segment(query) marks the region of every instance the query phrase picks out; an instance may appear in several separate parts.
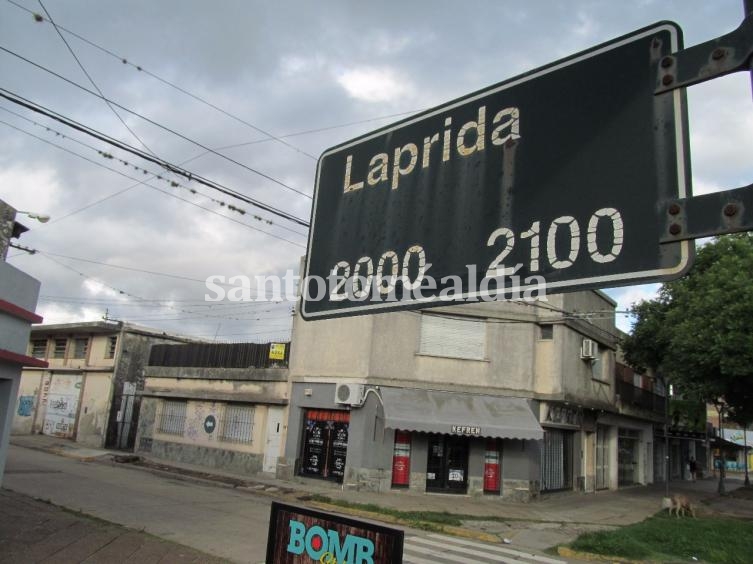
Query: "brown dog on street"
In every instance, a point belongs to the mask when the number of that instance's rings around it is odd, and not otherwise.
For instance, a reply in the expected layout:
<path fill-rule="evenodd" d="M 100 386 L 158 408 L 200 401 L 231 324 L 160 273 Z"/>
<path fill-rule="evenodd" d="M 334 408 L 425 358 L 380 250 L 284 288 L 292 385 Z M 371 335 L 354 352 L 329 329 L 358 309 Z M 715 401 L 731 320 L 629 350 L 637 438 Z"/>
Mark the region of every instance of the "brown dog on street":
<path fill-rule="evenodd" d="M 673 511 L 678 519 L 681 511 L 684 516 L 688 512 L 694 518 L 696 518 L 695 510 L 687 496 L 680 494 L 675 494 L 671 496 L 671 503 L 669 507 L 669 511 L 670 517 Z"/>

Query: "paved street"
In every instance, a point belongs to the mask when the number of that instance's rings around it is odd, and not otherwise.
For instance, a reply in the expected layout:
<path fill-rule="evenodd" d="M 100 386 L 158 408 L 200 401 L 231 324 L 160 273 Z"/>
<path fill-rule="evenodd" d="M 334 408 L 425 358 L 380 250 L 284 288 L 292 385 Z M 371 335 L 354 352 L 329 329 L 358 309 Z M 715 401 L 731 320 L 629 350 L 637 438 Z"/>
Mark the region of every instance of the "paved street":
<path fill-rule="evenodd" d="M 105 564 L 114 563 L 145 564 L 170 563 L 220 564 L 226 560 L 213 557 L 188 547 L 140 532 L 71 512 L 55 506 L 3 488 L 0 492 L 0 564 L 33 563 L 94 563 Z"/>
<path fill-rule="evenodd" d="M 283 482 L 258 477 L 243 480 L 226 473 L 215 478 L 232 478 L 238 489 L 182 479 L 176 472 L 187 472 L 186 465 L 160 474 L 127 464 L 111 464 L 106 450 L 86 449 L 68 441 L 41 440 L 37 437 L 26 437 L 23 442 L 32 448 L 11 445 L 3 487 L 108 521 L 153 535 L 235 562 L 258 564 L 264 561 L 270 504 L 275 495 L 298 504 L 315 492 L 336 499 L 415 511 L 445 511 L 491 517 L 487 519 L 464 521 L 464 532 L 472 538 L 459 538 L 406 529 L 405 562 L 414 564 L 455 562 L 459 561 L 552 563 L 562 561 L 542 554 L 546 547 L 571 541 L 583 532 L 638 522 L 659 510 L 663 486 L 626 488 L 594 495 L 562 494 L 532 503 L 502 503 L 488 498 L 400 493 L 383 494 L 346 490 L 318 480 Z M 753 518 L 753 504 L 748 500 L 717 496 L 715 479 L 696 482 L 672 482 L 672 491 L 687 493 L 701 512 Z M 86 531 L 83 545 L 115 543 L 124 530 Z M 510 539 L 511 544 L 489 544 L 476 539 Z M 740 476 L 728 479 L 728 491 L 741 486 Z M 124 558 L 97 560 L 104 562 L 127 562 Z M 3 523 L 14 523 L 14 512 Z M 22 558 L 15 561 L 42 561 Z M 59 534 L 69 535 L 75 528 Z"/>
<path fill-rule="evenodd" d="M 147 472 L 80 461 L 22 448 L 10 446 L 3 487 L 116 523 L 238 562 L 258 563 L 264 561 L 271 498 L 256 496 L 226 488 L 200 485 L 153 475 Z"/>
<path fill-rule="evenodd" d="M 256 564 L 264 561 L 271 497 L 219 486 L 199 484 L 124 466 L 112 466 L 11 445 L 4 481 L 4 488 L 140 531 L 235 562 Z M 208 562 L 187 549 L 179 556 L 137 532 L 72 515 L 54 507 L 16 495 L 14 502 L 18 507 L 5 519 L 7 524 L 22 512 L 23 503 L 36 504 L 34 511 L 43 512 L 36 520 L 47 524 L 37 540 L 42 546 L 33 553 L 18 545 L 14 554 L 24 554 L 20 561 L 78 562 L 83 561 L 110 562 Z M 472 560 L 476 562 L 537 562 L 545 564 L 564 561 L 548 557 L 533 555 L 520 547 L 500 546 L 473 540 L 406 530 L 404 562 L 411 564 L 440 563 Z M 47 513 L 58 515 L 57 525 L 53 525 Z M 32 531 L 36 525 L 23 524 L 21 530 Z M 5 491 L 6 499 L 15 494 Z M 78 449 L 78 454 L 86 454 L 86 450 Z"/>
<path fill-rule="evenodd" d="M 408 564 L 447 564 L 461 562 L 496 563 L 518 563 L 557 564 L 567 562 L 558 558 L 543 556 L 503 546 L 487 544 L 460 538 L 450 537 L 437 534 L 429 534 L 425 536 L 406 535 L 404 543 L 404 554 L 403 563 Z"/>

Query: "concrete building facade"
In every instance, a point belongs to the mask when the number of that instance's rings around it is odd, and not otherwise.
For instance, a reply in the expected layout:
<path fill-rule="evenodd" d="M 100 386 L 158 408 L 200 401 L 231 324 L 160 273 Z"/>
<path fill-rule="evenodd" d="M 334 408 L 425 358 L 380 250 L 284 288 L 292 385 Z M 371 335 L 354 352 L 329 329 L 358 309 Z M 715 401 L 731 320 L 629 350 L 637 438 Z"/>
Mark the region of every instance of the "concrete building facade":
<path fill-rule="evenodd" d="M 27 229 L 15 221 L 17 210 L 0 200 L 0 485 L 2 481 L 6 456 L 23 366 L 32 365 L 42 368 L 46 366 L 45 361 L 26 356 L 26 351 L 31 324 L 41 322 L 42 318 L 35 313 L 40 287 L 40 282 L 6 262 L 7 253 L 12 239 L 16 238 Z"/>
<path fill-rule="evenodd" d="M 239 343 L 227 344 L 163 345 L 154 347 L 146 372 L 138 434 L 135 452 L 167 460 L 200 465 L 247 475 L 261 473 L 274 474 L 285 439 L 288 397 L 288 373 L 287 364 L 289 343 L 266 344 Z"/>
<path fill-rule="evenodd" d="M 46 362 L 46 367 L 25 365 L 18 392 L 12 430 L 13 434 L 43 434 L 71 439 L 94 448 L 109 448 L 129 450 L 133 448 L 140 409 L 141 397 L 138 393 L 144 386 L 144 370 L 152 343 L 187 342 L 185 338 L 167 335 L 161 332 L 120 322 L 101 321 L 37 326 L 33 328 L 25 346 L 28 356 Z"/>
<path fill-rule="evenodd" d="M 380 491 L 393 489 L 497 496 L 508 499 L 530 500 L 543 492 L 593 490 L 653 482 L 653 419 L 620 403 L 615 384 L 616 329 L 614 323 L 614 302 L 599 291 L 550 296 L 547 303 L 498 302 L 467 304 L 424 310 L 309 322 L 295 317 L 290 372 L 290 408 L 285 455 L 278 466 L 278 476 L 326 479 L 361 489 Z"/>

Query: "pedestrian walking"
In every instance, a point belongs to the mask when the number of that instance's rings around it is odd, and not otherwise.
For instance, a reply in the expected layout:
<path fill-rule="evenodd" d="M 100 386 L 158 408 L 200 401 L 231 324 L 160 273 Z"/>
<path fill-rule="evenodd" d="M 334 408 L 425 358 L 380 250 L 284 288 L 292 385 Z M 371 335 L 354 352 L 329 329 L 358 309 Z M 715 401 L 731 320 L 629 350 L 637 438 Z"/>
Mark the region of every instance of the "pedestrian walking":
<path fill-rule="evenodd" d="M 689 466 L 690 476 L 692 481 L 695 482 L 696 480 L 697 467 L 697 463 L 694 458 L 695 457 L 691 457 L 688 464 Z"/>

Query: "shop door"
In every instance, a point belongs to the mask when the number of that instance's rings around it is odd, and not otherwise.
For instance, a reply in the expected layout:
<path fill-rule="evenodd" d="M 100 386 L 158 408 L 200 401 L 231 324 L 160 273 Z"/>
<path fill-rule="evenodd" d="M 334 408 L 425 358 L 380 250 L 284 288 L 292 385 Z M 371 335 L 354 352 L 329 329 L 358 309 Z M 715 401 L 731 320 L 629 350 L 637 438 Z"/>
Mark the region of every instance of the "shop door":
<path fill-rule="evenodd" d="M 345 469 L 349 426 L 349 412 L 330 410 L 306 410 L 305 421 L 301 475 L 325 479 L 342 483 Z"/>
<path fill-rule="evenodd" d="M 468 444 L 468 439 L 462 437 L 444 436 L 432 436 L 429 440 L 428 451 L 426 490 L 429 491 L 451 493 L 467 493 Z"/>
<path fill-rule="evenodd" d="M 631 429 L 619 429 L 618 444 L 618 485 L 622 486 L 635 484 L 639 482 L 638 475 L 638 462 L 639 432 Z"/>
<path fill-rule="evenodd" d="M 609 485 L 609 454 L 607 428 L 603 426 L 598 426 L 596 440 L 596 490 L 607 489 Z"/>
<path fill-rule="evenodd" d="M 541 491 L 552 491 L 572 489 L 572 481 L 573 467 L 572 463 L 573 453 L 573 432 L 560 430 L 545 430 L 541 446 Z"/>

